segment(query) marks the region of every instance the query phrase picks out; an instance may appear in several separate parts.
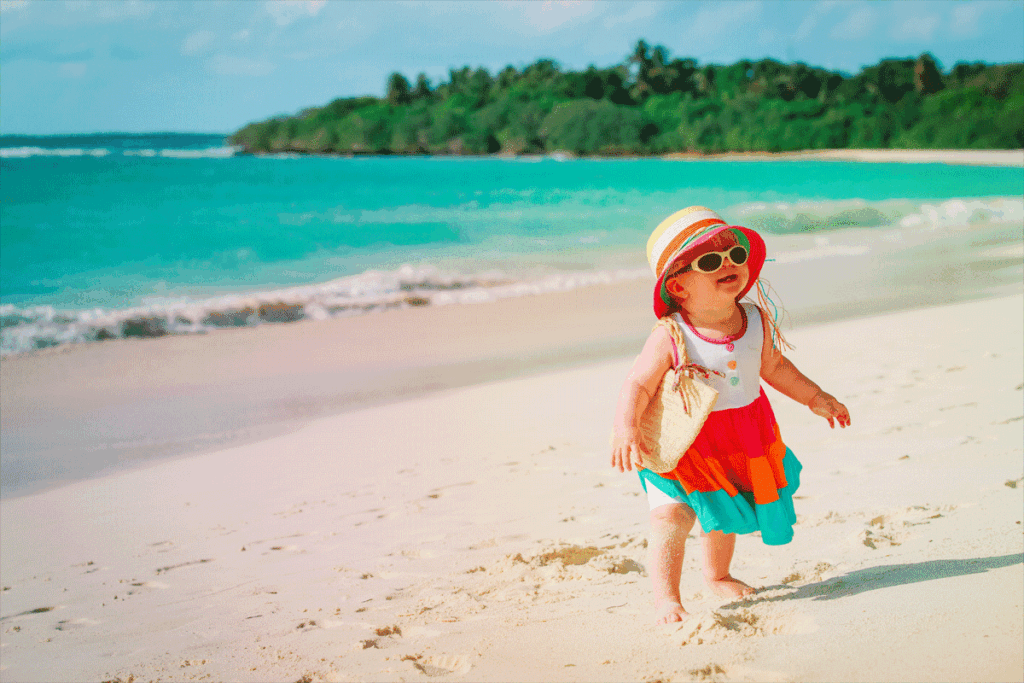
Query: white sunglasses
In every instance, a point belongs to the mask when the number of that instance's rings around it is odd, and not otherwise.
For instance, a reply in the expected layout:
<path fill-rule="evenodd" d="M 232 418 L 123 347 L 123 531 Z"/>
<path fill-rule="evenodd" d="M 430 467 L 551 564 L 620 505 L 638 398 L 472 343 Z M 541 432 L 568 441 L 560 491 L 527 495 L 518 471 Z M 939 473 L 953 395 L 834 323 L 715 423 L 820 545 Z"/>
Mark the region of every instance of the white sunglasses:
<path fill-rule="evenodd" d="M 736 245 L 725 251 L 717 252 L 709 252 L 702 255 L 680 270 L 675 274 L 680 274 L 692 269 L 699 272 L 707 274 L 714 273 L 723 267 L 726 259 L 738 266 L 744 264 L 748 258 L 748 253 L 747 249 L 740 245 Z"/>

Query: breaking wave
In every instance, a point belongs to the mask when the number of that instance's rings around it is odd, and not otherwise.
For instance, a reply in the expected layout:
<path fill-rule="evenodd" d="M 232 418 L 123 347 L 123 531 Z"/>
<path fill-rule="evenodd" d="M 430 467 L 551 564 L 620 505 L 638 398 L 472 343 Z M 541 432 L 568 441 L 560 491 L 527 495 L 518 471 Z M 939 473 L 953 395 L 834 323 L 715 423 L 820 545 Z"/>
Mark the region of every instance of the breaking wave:
<path fill-rule="evenodd" d="M 126 309 L 59 310 L 49 306 L 21 308 L 9 304 L 0 306 L 0 354 L 6 355 L 60 345 L 113 339 L 157 337 L 178 334 L 200 334 L 218 329 L 307 320 L 318 320 L 398 308 L 479 303 L 649 277 L 647 268 L 591 272 L 559 273 L 531 281 L 515 281 L 496 271 L 465 276 L 444 272 L 434 267 L 405 265 L 394 271 L 370 271 L 314 285 L 226 295 L 199 300 L 168 300 Z"/>
<path fill-rule="evenodd" d="M 1009 197 L 970 199 L 952 199 L 934 202 L 925 202 L 909 200 L 894 200 L 871 202 L 859 199 L 840 201 L 786 203 L 748 203 L 733 208 L 728 214 L 728 219 L 744 226 L 774 234 L 808 233 L 851 228 L 872 228 L 931 229 L 965 227 L 984 222 L 1006 223 L 1024 221 L 1024 199 Z"/>

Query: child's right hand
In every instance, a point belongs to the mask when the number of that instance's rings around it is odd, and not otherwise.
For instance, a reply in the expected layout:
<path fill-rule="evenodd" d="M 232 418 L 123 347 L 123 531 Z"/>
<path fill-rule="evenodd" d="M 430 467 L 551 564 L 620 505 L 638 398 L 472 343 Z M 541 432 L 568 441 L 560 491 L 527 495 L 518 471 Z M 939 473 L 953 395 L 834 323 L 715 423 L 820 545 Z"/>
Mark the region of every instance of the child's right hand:
<path fill-rule="evenodd" d="M 841 428 L 845 428 L 851 424 L 851 421 L 848 409 L 833 396 L 823 391 L 819 390 L 808 404 L 809 409 L 818 416 L 823 417 L 827 420 L 831 428 L 835 429 L 835 424 L 837 421 Z"/>
<path fill-rule="evenodd" d="M 617 428 L 612 438 L 612 456 L 611 463 L 619 472 L 632 471 L 634 464 L 638 470 L 643 467 L 642 451 L 639 432 L 634 426 L 627 428 Z"/>

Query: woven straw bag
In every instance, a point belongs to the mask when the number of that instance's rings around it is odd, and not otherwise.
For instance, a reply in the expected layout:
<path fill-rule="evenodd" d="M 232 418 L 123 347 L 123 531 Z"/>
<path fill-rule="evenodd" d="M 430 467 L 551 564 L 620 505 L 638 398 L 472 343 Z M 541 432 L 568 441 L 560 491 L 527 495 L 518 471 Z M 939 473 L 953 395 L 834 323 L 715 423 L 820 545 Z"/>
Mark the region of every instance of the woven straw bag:
<path fill-rule="evenodd" d="M 667 316 L 659 319 L 657 326 L 664 326 L 672 337 L 675 353 L 675 365 L 667 371 L 660 385 L 640 420 L 639 427 L 644 467 L 660 474 L 673 470 L 695 439 L 715 404 L 719 393 L 705 382 L 711 374 L 722 374 L 688 362 L 685 341 L 678 325 L 671 317 Z"/>

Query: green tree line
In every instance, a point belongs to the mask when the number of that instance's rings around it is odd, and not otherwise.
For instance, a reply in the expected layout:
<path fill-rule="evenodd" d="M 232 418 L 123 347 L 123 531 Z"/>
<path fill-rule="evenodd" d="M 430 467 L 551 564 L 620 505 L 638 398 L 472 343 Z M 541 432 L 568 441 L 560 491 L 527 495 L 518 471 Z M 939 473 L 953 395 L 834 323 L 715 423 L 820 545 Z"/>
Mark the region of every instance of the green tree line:
<path fill-rule="evenodd" d="M 341 98 L 298 114 L 251 123 L 233 134 L 229 141 L 249 153 L 288 152 L 323 154 L 521 154 L 562 152 L 580 155 L 644 155 L 674 153 L 768 152 L 852 148 L 949 149 L 1018 149 L 1024 147 L 1024 64 L 958 63 L 945 73 L 928 53 L 914 59 L 887 59 L 852 76 L 799 63 L 786 64 L 770 59 L 703 66 L 693 59 L 670 59 L 667 49 L 639 41 L 633 53 L 617 65 L 571 72 L 544 58 L 520 70 L 510 66 L 493 75 L 483 68 L 450 70 L 448 79 L 435 86 L 421 73 L 413 83 L 398 72 L 388 77 L 385 97 Z"/>

